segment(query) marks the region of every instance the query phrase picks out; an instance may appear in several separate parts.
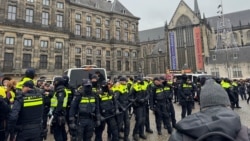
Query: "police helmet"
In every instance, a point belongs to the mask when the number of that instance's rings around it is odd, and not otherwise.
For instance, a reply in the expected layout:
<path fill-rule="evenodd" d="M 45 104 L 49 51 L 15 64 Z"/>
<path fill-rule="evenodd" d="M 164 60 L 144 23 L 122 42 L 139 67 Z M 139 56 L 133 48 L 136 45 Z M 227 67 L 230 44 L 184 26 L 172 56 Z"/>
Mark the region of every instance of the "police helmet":
<path fill-rule="evenodd" d="M 55 78 L 53 83 L 55 87 L 62 85 L 66 84 L 65 83 L 65 79 L 64 81 L 63 77 L 57 77 Z"/>
<path fill-rule="evenodd" d="M 28 68 L 25 72 L 25 76 L 30 78 L 33 79 L 34 79 L 35 75 L 35 69 L 33 68 Z"/>
<path fill-rule="evenodd" d="M 186 74 L 183 74 L 182 76 L 182 80 L 186 81 L 188 78 Z"/>
<path fill-rule="evenodd" d="M 121 81 L 126 81 L 128 80 L 124 77 L 122 77 L 118 80 Z"/>
<path fill-rule="evenodd" d="M 66 86 L 69 82 L 69 77 L 66 75 L 64 75 L 63 78 L 65 82 L 65 84 Z"/>

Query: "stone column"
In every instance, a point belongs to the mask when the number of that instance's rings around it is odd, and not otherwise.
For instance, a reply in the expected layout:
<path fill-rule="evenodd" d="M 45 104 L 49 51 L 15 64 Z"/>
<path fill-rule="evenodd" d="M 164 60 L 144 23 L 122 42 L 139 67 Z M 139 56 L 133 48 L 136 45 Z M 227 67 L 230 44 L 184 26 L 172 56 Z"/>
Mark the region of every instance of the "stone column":
<path fill-rule="evenodd" d="M 63 59 L 63 68 L 66 69 L 70 68 L 71 67 L 71 63 L 70 65 L 71 62 L 71 58 L 73 57 L 71 54 L 71 53 L 74 49 L 74 46 L 73 48 L 69 42 L 69 39 L 65 39 L 65 41 L 63 56 L 64 54 Z"/>
<path fill-rule="evenodd" d="M 25 16 L 24 16 L 26 13 L 26 9 L 23 7 L 25 7 L 25 3 L 24 5 L 25 1 L 24 0 L 20 0 L 19 2 L 18 0 L 17 13 L 17 20 L 22 23 L 23 22 L 25 21 Z"/>
<path fill-rule="evenodd" d="M 48 69 L 49 67 L 49 72 L 53 72 L 55 67 L 55 58 L 54 54 L 55 42 L 55 38 L 54 37 L 50 37 L 50 41 L 49 52 L 48 50 L 49 54 L 49 55 L 48 59 L 49 57 L 48 62 L 49 66 Z"/>
<path fill-rule="evenodd" d="M 0 68 L 3 68 L 4 54 L 4 46 L 3 48 L 4 41 L 3 43 L 4 39 L 4 31 L 0 31 L 0 59 L 1 57 L 0 62 Z"/>
<path fill-rule="evenodd" d="M 5 14 L 7 13 L 6 10 L 7 12 L 6 8 L 8 8 L 7 3 L 6 5 L 7 1 L 8 0 L 1 0 L 0 9 L 0 22 L 3 22 L 5 19 Z"/>
<path fill-rule="evenodd" d="M 37 25 L 41 25 L 41 19 L 40 21 L 42 12 L 41 10 L 42 8 L 42 1 L 38 0 L 37 2 L 36 0 L 36 4 L 35 9 L 37 10 L 34 10 L 34 23 Z"/>
<path fill-rule="evenodd" d="M 39 63 L 40 59 L 39 54 L 40 50 L 39 47 L 39 43 L 40 35 L 34 35 L 34 42 L 33 57 L 33 62 L 34 66 L 32 66 L 36 69 L 39 69 L 39 65 L 40 61 Z"/>
<path fill-rule="evenodd" d="M 16 54 L 13 56 L 16 56 L 16 60 L 15 64 L 16 63 L 15 67 L 17 71 L 21 73 L 22 68 L 21 63 L 22 65 L 22 59 L 23 53 L 22 55 L 23 49 L 23 42 L 22 44 L 23 36 L 25 34 L 21 33 L 17 33 L 16 49 Z"/>

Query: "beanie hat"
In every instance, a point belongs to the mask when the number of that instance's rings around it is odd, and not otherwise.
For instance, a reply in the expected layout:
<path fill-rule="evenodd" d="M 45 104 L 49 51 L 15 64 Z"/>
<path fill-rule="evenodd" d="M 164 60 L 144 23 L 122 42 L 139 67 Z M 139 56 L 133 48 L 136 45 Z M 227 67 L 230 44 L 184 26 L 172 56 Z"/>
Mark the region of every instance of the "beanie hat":
<path fill-rule="evenodd" d="M 200 99 L 200 103 L 201 109 L 206 107 L 222 105 L 223 106 L 228 106 L 230 105 L 230 101 L 227 93 L 223 88 L 212 79 L 208 79 L 210 80 L 206 80 L 205 84 L 201 89 Z"/>

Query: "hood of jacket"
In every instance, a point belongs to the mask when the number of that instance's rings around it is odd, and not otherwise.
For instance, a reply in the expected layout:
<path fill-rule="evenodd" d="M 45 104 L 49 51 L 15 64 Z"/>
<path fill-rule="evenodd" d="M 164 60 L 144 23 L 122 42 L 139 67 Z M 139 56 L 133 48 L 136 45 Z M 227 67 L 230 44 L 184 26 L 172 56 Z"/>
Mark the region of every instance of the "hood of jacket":
<path fill-rule="evenodd" d="M 238 134 L 241 129 L 241 123 L 239 115 L 237 114 L 233 111 L 232 110 L 225 107 L 217 106 L 219 107 L 210 107 L 197 113 L 188 116 L 179 122 L 178 122 L 176 127 L 179 132 L 195 139 L 207 133 L 216 131 L 218 132 L 222 132 L 232 137 L 232 138 L 236 138 Z"/>

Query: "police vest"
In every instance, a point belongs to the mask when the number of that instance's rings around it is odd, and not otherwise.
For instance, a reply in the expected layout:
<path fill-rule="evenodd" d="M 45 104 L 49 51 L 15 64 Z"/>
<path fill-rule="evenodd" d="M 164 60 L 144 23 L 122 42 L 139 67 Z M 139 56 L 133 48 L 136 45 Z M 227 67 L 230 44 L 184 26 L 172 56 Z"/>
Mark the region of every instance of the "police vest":
<path fill-rule="evenodd" d="M 239 85 L 235 82 L 233 82 L 232 85 L 236 87 Z"/>
<path fill-rule="evenodd" d="M 183 90 L 185 95 L 189 96 L 192 95 L 191 89 L 192 91 L 192 85 L 184 83 L 182 85 Z"/>
<path fill-rule="evenodd" d="M 148 87 L 147 83 L 146 84 L 145 81 L 143 85 L 136 83 L 136 85 L 135 83 L 133 87 L 136 92 L 145 91 L 147 90 L 147 85 Z"/>
<path fill-rule="evenodd" d="M 69 91 L 65 90 L 67 89 L 65 87 L 64 91 L 66 95 L 65 96 L 63 102 L 63 108 L 66 108 L 68 105 L 67 106 L 68 102 Z M 58 101 L 56 96 L 56 92 L 55 92 L 53 97 L 51 99 L 51 107 L 57 107 Z"/>
<path fill-rule="evenodd" d="M 224 82 L 220 85 L 225 89 L 227 89 L 231 87 L 230 83 L 226 82 Z"/>
<path fill-rule="evenodd" d="M 117 87 L 117 91 L 121 94 L 127 94 L 129 92 L 128 87 L 127 85 L 121 85 Z"/>
<path fill-rule="evenodd" d="M 99 94 L 100 100 L 100 109 L 102 113 L 106 113 L 104 112 L 109 111 L 114 109 L 113 96 L 106 92 L 102 93 L 104 94 Z"/>
<path fill-rule="evenodd" d="M 16 86 L 16 89 L 22 89 L 23 88 L 23 84 L 28 81 L 32 80 L 34 82 L 32 79 L 27 77 L 25 77 L 21 80 L 23 81 L 18 82 Z M 36 83 L 34 83 L 34 84 L 35 84 Z"/>
<path fill-rule="evenodd" d="M 34 124 L 40 124 L 42 120 L 43 110 L 43 100 L 42 95 L 34 93 L 33 94 L 27 93 L 29 94 L 25 94 L 22 98 L 23 98 L 23 103 L 22 107 L 23 107 L 20 112 L 19 117 L 18 123 L 23 124 L 21 125 Z"/>
<path fill-rule="evenodd" d="M 70 106 L 71 102 L 73 98 L 72 91 L 70 89 L 66 88 L 65 87 L 65 91 L 68 95 L 68 101 L 67 106 Z"/>
<path fill-rule="evenodd" d="M 161 88 L 156 88 L 156 90 L 155 95 L 156 93 L 155 98 L 157 100 L 165 100 L 164 90 Z"/>
<path fill-rule="evenodd" d="M 6 95 L 5 88 L 1 86 L 0 89 L 0 97 L 6 98 Z"/>
<path fill-rule="evenodd" d="M 80 118 L 82 116 L 90 116 L 90 114 L 95 112 L 96 106 L 96 98 L 94 97 L 84 97 L 84 95 L 81 99 L 79 106 L 79 114 Z"/>

